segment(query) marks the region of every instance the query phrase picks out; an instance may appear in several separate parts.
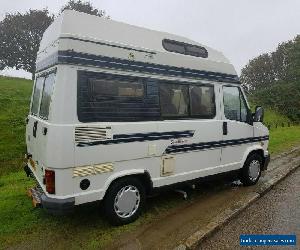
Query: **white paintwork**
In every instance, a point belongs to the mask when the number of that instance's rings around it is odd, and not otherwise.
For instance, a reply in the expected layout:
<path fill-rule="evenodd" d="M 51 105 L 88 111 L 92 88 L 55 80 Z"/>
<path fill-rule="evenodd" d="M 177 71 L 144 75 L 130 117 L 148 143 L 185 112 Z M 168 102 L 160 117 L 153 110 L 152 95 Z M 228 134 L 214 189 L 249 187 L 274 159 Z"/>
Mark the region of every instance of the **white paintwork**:
<path fill-rule="evenodd" d="M 82 43 L 84 42 L 68 39 L 59 39 L 63 37 L 71 37 L 85 39 L 96 42 L 104 42 L 113 45 L 119 45 L 131 48 L 143 50 L 156 53 L 151 60 L 146 52 L 133 52 L 136 61 L 148 62 L 173 66 L 231 74 L 236 75 L 236 71 L 230 62 L 222 53 L 207 46 L 198 43 L 187 38 L 163 32 L 156 31 L 135 26 L 103 18 L 74 11 L 68 10 L 62 13 L 50 26 L 44 34 L 37 57 L 37 64 L 41 61 L 58 50 L 73 50 L 80 52 L 119 58 L 128 59 L 128 50 L 121 49 L 109 46 L 100 46 L 94 43 Z M 206 48 L 208 52 L 208 58 L 201 58 L 183 55 L 164 50 L 162 43 L 162 39 L 170 39 L 193 44 L 202 46 Z"/>
<path fill-rule="evenodd" d="M 267 156 L 268 142 L 256 142 L 229 147 L 215 148 L 184 153 L 173 154 L 175 164 L 172 168 L 172 173 L 165 175 L 161 174 L 162 161 L 165 149 L 172 144 L 170 140 L 147 141 L 85 147 L 75 147 L 75 127 L 80 126 L 111 127 L 112 134 L 124 134 L 190 130 L 195 130 L 194 136 L 185 140 L 185 144 L 226 140 L 268 135 L 268 129 L 260 123 L 248 124 L 240 122 L 226 120 L 224 113 L 222 87 L 225 83 L 196 80 L 175 77 L 144 74 L 81 66 L 58 65 L 48 121 L 29 115 L 29 121 L 26 127 L 26 139 L 28 152 L 33 154 L 33 158 L 37 163 L 37 168 L 34 173 L 42 188 L 46 191 L 42 179 L 46 168 L 55 170 L 56 186 L 56 195 L 46 194 L 50 197 L 54 197 L 59 199 L 75 197 L 75 205 L 103 199 L 106 191 L 114 180 L 121 177 L 137 174 L 149 173 L 154 187 L 158 187 L 238 169 L 242 167 L 249 153 L 254 150 L 262 149 Z M 83 70 L 97 72 L 108 72 L 121 75 L 131 75 L 179 81 L 209 83 L 215 86 L 216 115 L 213 119 L 191 120 L 177 120 L 138 122 L 119 122 L 79 123 L 77 115 L 77 70 Z M 163 37 L 195 44 L 197 43 L 188 39 L 166 33 L 154 31 L 72 11 L 65 11 L 46 31 L 42 40 L 37 62 L 41 61 L 59 50 L 73 49 L 78 52 L 83 52 L 113 57 L 128 58 L 128 52 L 120 49 L 83 43 L 79 41 L 67 40 L 60 40 L 59 37 L 68 36 L 87 38 L 96 41 L 106 41 L 112 44 L 120 44 L 135 48 L 143 49 L 157 52 L 151 62 L 156 63 L 231 74 L 236 74 L 234 68 L 221 53 L 206 46 L 210 57 L 204 59 L 181 55 L 164 51 L 161 44 Z M 114 171 L 101 174 L 79 177 L 73 177 L 73 171 L 75 167 L 92 165 L 112 162 Z M 86 191 L 81 190 L 79 186 L 80 181 L 86 178 L 90 179 L 91 185 Z M 135 52 L 136 60 L 149 61 L 142 52 Z M 32 131 L 34 121 L 38 121 L 37 138 L 33 138 Z M 222 125 L 224 121 L 228 122 L 228 135 L 224 136 L 222 132 Z M 42 127 L 48 127 L 48 132 L 45 137 L 42 133 Z M 45 70 L 51 71 L 55 67 Z"/>

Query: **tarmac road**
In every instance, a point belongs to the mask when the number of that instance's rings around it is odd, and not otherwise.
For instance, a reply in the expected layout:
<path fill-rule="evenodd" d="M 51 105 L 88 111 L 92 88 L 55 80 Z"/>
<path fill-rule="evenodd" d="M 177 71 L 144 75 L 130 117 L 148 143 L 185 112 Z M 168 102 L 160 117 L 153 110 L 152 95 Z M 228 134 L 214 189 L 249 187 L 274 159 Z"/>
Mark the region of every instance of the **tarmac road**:
<path fill-rule="evenodd" d="M 270 192 L 266 193 L 263 197 L 247 208 L 240 214 L 236 218 L 232 220 L 225 226 L 210 237 L 202 242 L 198 249 L 250 249 L 292 249 L 300 249 L 300 178 L 300 167 L 297 170 L 273 188 Z M 243 247 L 239 245 L 239 238 L 240 234 L 296 234 L 297 240 L 297 245 L 293 247 L 279 247 L 281 246 L 265 247 L 267 246 L 250 248 L 248 247 Z"/>

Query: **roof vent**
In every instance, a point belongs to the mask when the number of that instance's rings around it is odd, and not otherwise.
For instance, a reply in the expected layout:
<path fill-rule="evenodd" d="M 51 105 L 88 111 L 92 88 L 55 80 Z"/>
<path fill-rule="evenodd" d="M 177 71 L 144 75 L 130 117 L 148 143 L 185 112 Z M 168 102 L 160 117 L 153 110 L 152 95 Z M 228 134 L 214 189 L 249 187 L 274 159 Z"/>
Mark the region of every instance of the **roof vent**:
<path fill-rule="evenodd" d="M 193 56 L 198 57 L 207 58 L 208 56 L 208 54 L 207 50 L 203 47 L 196 45 L 186 43 L 173 40 L 165 39 L 163 39 L 162 44 L 164 49 L 170 52 L 173 52 L 181 54 Z"/>

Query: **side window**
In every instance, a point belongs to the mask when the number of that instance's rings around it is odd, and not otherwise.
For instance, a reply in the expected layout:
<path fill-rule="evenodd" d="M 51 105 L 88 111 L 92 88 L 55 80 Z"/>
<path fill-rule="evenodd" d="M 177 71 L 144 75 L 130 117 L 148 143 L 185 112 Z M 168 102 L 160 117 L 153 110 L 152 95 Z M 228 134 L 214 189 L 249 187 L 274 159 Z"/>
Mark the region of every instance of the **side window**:
<path fill-rule="evenodd" d="M 127 97 L 142 98 L 144 95 L 144 87 L 142 83 L 125 81 L 123 80 L 115 81 L 117 80 L 103 79 L 90 79 L 90 95 L 92 99 L 96 99 L 104 97 Z"/>
<path fill-rule="evenodd" d="M 163 117 L 182 117 L 187 116 L 189 115 L 189 111 L 188 109 L 189 103 L 188 86 L 186 86 L 178 84 L 167 84 L 163 83 L 159 85 L 160 91 L 160 97 L 161 113 Z"/>
<path fill-rule="evenodd" d="M 47 120 L 49 115 L 49 110 L 52 96 L 53 88 L 55 80 L 55 74 L 53 73 L 51 74 L 50 74 L 46 77 L 42 94 L 42 97 L 40 106 L 39 117 Z"/>
<path fill-rule="evenodd" d="M 160 120 L 160 112 L 158 86 L 157 80 L 148 78 L 144 78 L 133 76 L 127 76 L 87 71 L 78 71 L 77 92 L 77 110 L 78 120 L 81 122 L 125 122 L 148 121 L 153 121 Z"/>
<path fill-rule="evenodd" d="M 36 115 L 38 114 L 39 103 L 44 81 L 44 77 L 38 77 L 36 80 L 36 81 L 33 94 L 31 109 L 31 114 Z"/>
<path fill-rule="evenodd" d="M 224 86 L 223 89 L 223 93 L 224 113 L 225 117 L 230 120 L 235 120 L 245 122 L 247 121 L 247 112 L 248 112 L 245 100 L 239 88 L 238 87 L 230 86 Z"/>
<path fill-rule="evenodd" d="M 215 116 L 215 105 L 214 90 L 213 86 L 190 86 L 190 95 L 191 115 L 193 116 L 197 116 L 207 118 L 211 118 Z"/>

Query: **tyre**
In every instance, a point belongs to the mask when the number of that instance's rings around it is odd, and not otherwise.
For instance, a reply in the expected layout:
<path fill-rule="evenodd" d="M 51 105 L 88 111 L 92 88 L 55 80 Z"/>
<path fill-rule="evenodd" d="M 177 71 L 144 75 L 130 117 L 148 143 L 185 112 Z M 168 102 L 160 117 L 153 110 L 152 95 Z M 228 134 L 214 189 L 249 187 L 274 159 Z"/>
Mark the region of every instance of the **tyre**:
<path fill-rule="evenodd" d="M 107 217 L 111 224 L 116 225 L 121 225 L 130 223 L 136 220 L 140 216 L 141 212 L 145 205 L 145 190 L 142 184 L 137 178 L 133 177 L 125 177 L 118 180 L 111 184 L 111 185 L 107 191 L 104 201 L 104 207 L 105 213 Z"/>
<path fill-rule="evenodd" d="M 258 181 L 261 175 L 262 163 L 263 161 L 261 156 L 257 154 L 253 154 L 249 156 L 248 156 L 241 171 L 240 181 L 246 186 L 250 186 L 256 184 Z"/>

